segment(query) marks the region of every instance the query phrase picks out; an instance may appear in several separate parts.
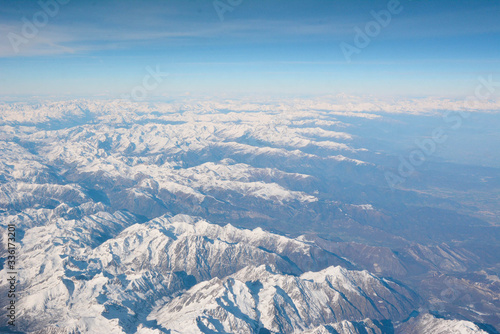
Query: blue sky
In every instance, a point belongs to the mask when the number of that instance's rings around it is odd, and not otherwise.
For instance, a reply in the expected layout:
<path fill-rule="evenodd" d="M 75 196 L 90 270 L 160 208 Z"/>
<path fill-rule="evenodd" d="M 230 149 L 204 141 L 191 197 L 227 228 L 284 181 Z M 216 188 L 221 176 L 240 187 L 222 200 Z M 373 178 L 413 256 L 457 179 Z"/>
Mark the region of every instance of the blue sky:
<path fill-rule="evenodd" d="M 143 82 L 148 67 L 170 73 L 154 90 L 148 91 L 148 97 L 173 97 L 186 94 L 218 95 L 227 96 L 242 94 L 313 95 L 346 93 L 355 94 L 458 97 L 471 94 L 480 75 L 490 74 L 500 78 L 500 1 L 434 1 L 426 0 L 400 1 L 400 12 L 392 14 L 389 24 L 373 34 L 367 45 L 351 56 L 348 62 L 340 46 L 342 42 L 355 46 L 356 27 L 365 32 L 367 24 L 375 21 L 371 11 L 387 10 L 389 1 L 374 1 L 320 0 L 316 1 L 272 0 L 220 0 L 228 9 L 220 18 L 212 0 L 167 1 L 95 1 L 61 0 L 56 15 L 45 15 L 42 6 L 36 1 L 5 1 L 0 1 L 0 96 L 18 96 L 119 97 Z M 39 19 L 37 33 L 31 33 L 26 25 L 34 24 Z M 58 0 L 40 0 L 48 3 Z"/>

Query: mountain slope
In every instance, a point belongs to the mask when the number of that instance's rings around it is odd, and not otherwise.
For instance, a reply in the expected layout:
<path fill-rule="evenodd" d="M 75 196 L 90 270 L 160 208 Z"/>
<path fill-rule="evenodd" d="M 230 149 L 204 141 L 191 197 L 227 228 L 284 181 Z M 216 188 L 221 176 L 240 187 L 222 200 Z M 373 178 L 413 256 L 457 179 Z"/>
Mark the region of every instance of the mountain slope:
<path fill-rule="evenodd" d="M 390 319 L 397 320 L 407 316 L 414 303 L 410 292 L 390 281 L 381 280 L 366 272 L 349 271 L 339 267 L 331 267 L 319 272 L 309 272 L 296 276 L 278 274 L 268 265 L 258 267 L 248 267 L 222 280 L 218 278 L 198 284 L 151 315 L 150 319 L 156 319 L 163 328 L 181 333 L 204 333 L 208 331 L 240 333 L 256 333 L 265 330 L 275 333 L 298 333 L 320 324 L 348 320 L 360 321 L 368 317 L 379 320 Z"/>

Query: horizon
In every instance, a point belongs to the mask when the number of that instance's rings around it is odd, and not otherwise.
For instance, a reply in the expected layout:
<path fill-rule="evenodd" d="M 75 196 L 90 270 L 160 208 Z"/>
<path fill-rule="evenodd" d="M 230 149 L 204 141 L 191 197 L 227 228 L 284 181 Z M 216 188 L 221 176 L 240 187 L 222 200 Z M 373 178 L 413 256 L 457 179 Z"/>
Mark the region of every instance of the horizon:
<path fill-rule="evenodd" d="M 50 0 L 41 2 L 19 1 L 5 3 L 0 13 L 2 43 L 0 49 L 1 96 L 26 96 L 95 97 L 118 98 L 143 82 L 148 73 L 155 72 L 159 80 L 150 82 L 151 88 L 142 100 L 193 95 L 224 94 L 229 97 L 242 95 L 311 96 L 336 94 L 390 96 L 443 96 L 449 98 L 459 98 L 472 94 L 479 76 L 499 75 L 500 45 L 491 41 L 500 38 L 500 3 L 492 1 L 379 1 L 367 3 L 362 1 L 318 1 L 314 4 L 295 1 L 250 2 L 246 1 L 206 1 L 92 2 L 72 0 Z"/>

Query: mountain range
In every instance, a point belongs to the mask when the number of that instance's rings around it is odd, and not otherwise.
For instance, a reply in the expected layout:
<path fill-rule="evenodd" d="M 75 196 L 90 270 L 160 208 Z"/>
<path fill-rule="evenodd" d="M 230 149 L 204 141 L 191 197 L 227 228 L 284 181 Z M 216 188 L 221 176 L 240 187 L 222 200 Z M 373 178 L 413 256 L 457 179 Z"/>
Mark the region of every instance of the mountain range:
<path fill-rule="evenodd" d="M 398 174 L 399 161 L 414 147 L 413 138 L 425 138 L 444 119 L 420 102 L 421 112 L 402 113 L 385 105 L 386 112 L 372 105 L 352 104 L 344 111 L 333 103 L 298 100 L 286 104 L 227 100 L 220 102 L 132 103 L 125 101 L 76 100 L 64 102 L 0 103 L 0 170 L 1 296 L 8 292 L 7 224 L 16 226 L 18 289 L 16 331 L 23 333 L 466 333 L 497 333 L 500 325 L 499 231 L 500 165 L 494 156 L 484 164 L 472 164 L 473 158 L 452 159 L 453 140 L 419 166 L 398 185 L 387 183 L 387 172 Z M 476 124 L 490 123 L 492 128 L 500 123 L 495 114 L 479 110 L 466 129 L 473 132 Z M 8 299 L 1 299 L 0 331 L 13 331 L 6 323 Z M 402 132 L 397 143 L 392 139 L 397 131 Z"/>

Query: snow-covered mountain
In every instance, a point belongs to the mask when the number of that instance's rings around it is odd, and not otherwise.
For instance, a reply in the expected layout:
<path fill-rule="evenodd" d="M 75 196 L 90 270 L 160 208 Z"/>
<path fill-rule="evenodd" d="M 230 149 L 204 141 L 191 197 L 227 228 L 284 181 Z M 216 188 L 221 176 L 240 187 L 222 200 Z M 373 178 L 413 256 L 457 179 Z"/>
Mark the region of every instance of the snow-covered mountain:
<path fill-rule="evenodd" d="M 332 254 L 306 243 L 260 230 L 243 230 L 227 225 L 223 227 L 185 216 L 163 217 L 128 227 L 118 234 L 109 229 L 108 235 L 116 235 L 94 248 L 94 238 L 77 238 L 78 229 L 83 229 L 98 237 L 96 228 L 107 225 L 123 226 L 124 214 L 90 216 L 93 221 L 61 221 L 51 226 L 29 229 L 23 239 L 22 272 L 22 293 L 18 308 L 23 330 L 42 330 L 50 325 L 66 331 L 96 332 L 104 326 L 111 332 L 133 332 L 140 326 L 159 330 L 189 333 L 204 332 L 204 326 L 215 331 L 222 329 L 209 324 L 221 324 L 225 332 L 242 333 L 257 331 L 262 327 L 275 333 L 288 333 L 297 332 L 325 323 L 347 320 L 362 320 L 366 318 L 402 320 L 416 307 L 416 295 L 405 287 L 386 279 L 381 279 L 365 271 L 353 271 L 332 264 L 342 262 Z M 306 270 L 319 266 L 327 268 L 314 272 Z"/>
<path fill-rule="evenodd" d="M 394 160 L 384 138 L 373 139 L 368 123 L 383 127 L 397 122 L 379 109 L 357 105 L 343 112 L 333 104 L 305 101 L 283 104 L 248 103 L 231 101 L 219 102 L 136 104 L 121 101 L 79 101 L 0 104 L 0 199 L 1 269 L 0 294 L 4 295 L 9 287 L 6 262 L 7 224 L 16 225 L 18 285 L 16 330 L 27 333 L 425 333 L 493 333 L 500 320 L 497 229 L 489 220 L 496 204 L 479 200 L 496 189 L 495 169 L 477 169 L 466 199 L 453 181 L 469 172 L 463 165 L 444 172 L 440 166 L 428 172 L 440 187 L 442 196 L 431 195 L 425 187 L 409 178 L 405 188 L 389 189 L 383 174 Z M 0 299 L 0 317 L 4 322 L 7 299 Z M 0 332 L 13 330 L 1 321 Z M 385 149 L 374 150 L 376 144 Z M 477 199 L 472 206 L 470 196 Z"/>
<path fill-rule="evenodd" d="M 278 274 L 271 266 L 264 265 L 257 267 L 249 266 L 223 279 L 216 278 L 196 285 L 152 314 L 148 319 L 157 319 L 160 325 L 179 333 L 203 333 L 207 331 L 241 333 L 257 333 L 261 332 L 282 333 L 298 333 L 321 324 L 348 320 L 362 320 L 368 317 L 378 320 L 389 319 L 399 320 L 407 315 L 407 310 L 412 308 L 412 299 L 408 292 L 391 282 L 378 279 L 366 272 L 349 271 L 339 267 L 330 267 L 319 272 L 309 272 L 296 276 Z"/>
<path fill-rule="evenodd" d="M 450 320 L 440 319 L 428 314 L 422 314 L 415 318 L 411 319 L 405 323 L 400 325 L 398 329 L 401 332 L 412 334 L 422 333 L 437 334 L 484 334 L 488 333 L 477 325 L 469 321 L 459 320 Z"/>

